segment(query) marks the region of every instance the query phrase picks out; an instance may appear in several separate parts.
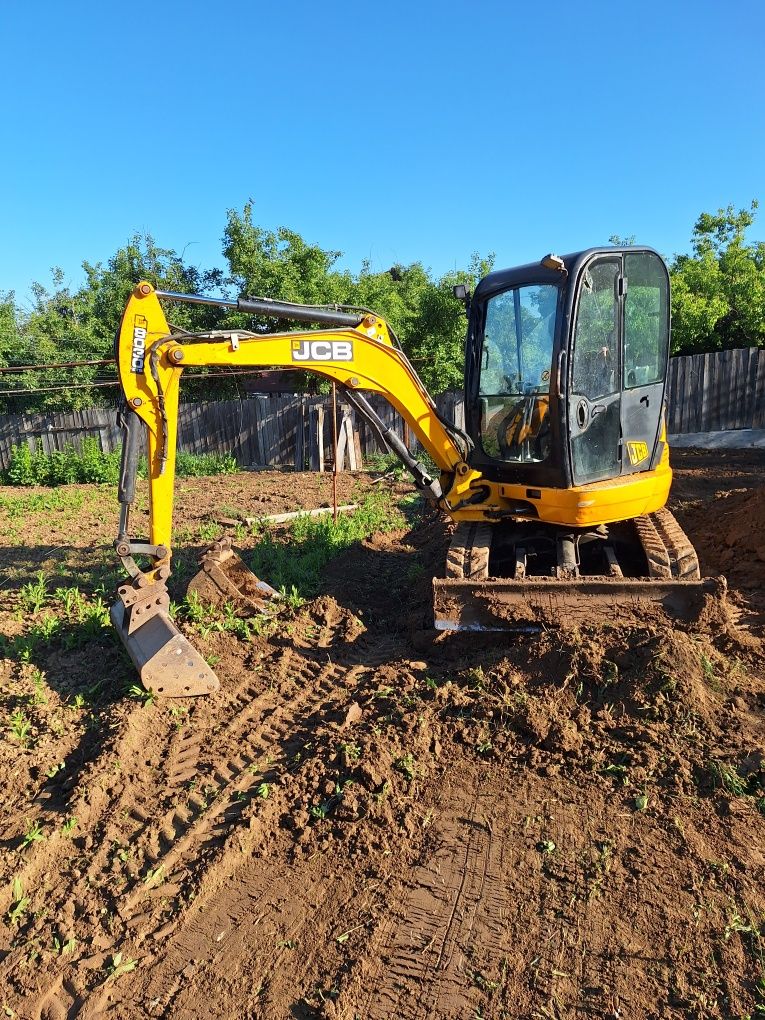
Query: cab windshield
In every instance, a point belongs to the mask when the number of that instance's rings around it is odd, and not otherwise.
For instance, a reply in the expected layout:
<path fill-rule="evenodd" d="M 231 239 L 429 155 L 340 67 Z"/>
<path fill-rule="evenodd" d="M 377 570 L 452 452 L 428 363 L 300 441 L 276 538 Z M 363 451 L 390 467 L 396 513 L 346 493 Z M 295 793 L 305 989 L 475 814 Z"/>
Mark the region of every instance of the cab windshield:
<path fill-rule="evenodd" d="M 479 385 L 482 445 L 487 455 L 504 461 L 519 462 L 540 462 L 548 457 L 550 445 L 549 407 L 549 389 L 557 307 L 558 287 L 551 285 L 530 285 L 510 289 L 494 296 L 487 302 Z"/>

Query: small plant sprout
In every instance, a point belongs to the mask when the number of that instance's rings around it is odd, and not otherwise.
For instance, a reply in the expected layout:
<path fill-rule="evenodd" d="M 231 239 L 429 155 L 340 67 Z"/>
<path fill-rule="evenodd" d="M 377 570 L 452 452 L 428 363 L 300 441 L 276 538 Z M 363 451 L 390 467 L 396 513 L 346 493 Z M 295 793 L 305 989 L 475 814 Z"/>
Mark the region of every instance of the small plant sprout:
<path fill-rule="evenodd" d="M 77 825 L 77 818 L 74 816 L 69 816 L 63 823 L 61 827 L 61 833 L 64 835 L 70 835 L 74 829 Z"/>
<path fill-rule="evenodd" d="M 646 793 L 644 792 L 635 797 L 634 801 L 635 811 L 642 812 L 647 809 L 649 803 L 649 799 Z"/>
<path fill-rule="evenodd" d="M 257 787 L 255 792 L 255 796 L 261 799 L 266 799 L 270 796 L 271 789 L 270 785 L 265 782 L 261 782 Z"/>
<path fill-rule="evenodd" d="M 39 669 L 35 668 L 32 673 L 31 677 L 34 690 L 29 700 L 33 706 L 39 706 L 47 704 L 48 700 L 44 692 L 45 678 L 45 674 Z"/>
<path fill-rule="evenodd" d="M 745 796 L 748 792 L 747 782 L 741 777 L 736 767 L 721 761 L 715 760 L 711 760 L 708 767 L 714 783 L 715 787 L 721 787 L 728 793 L 734 796 Z"/>
<path fill-rule="evenodd" d="M 47 778 L 51 779 L 55 777 L 61 771 L 65 770 L 65 762 L 60 762 L 55 764 L 46 770 L 45 774 Z"/>
<path fill-rule="evenodd" d="M 491 751 L 493 746 L 490 737 L 484 734 L 478 740 L 475 745 L 477 753 L 484 755 Z"/>
<path fill-rule="evenodd" d="M 17 709 L 10 715 L 10 724 L 8 728 L 11 735 L 22 747 L 26 747 L 30 744 L 31 723 L 24 714 L 21 709 Z"/>
<path fill-rule="evenodd" d="M 60 956 L 72 954 L 76 947 L 77 941 L 73 936 L 63 941 L 54 935 L 53 942 L 53 947 L 55 952 Z"/>
<path fill-rule="evenodd" d="M 161 884 L 164 880 L 164 865 L 160 865 L 157 869 L 149 869 L 143 879 L 144 885 L 155 887 Z"/>
<path fill-rule="evenodd" d="M 137 684 L 132 684 L 129 689 L 128 694 L 130 698 L 143 702 L 144 707 L 150 707 L 154 702 L 154 693 Z"/>
<path fill-rule="evenodd" d="M 109 978 L 115 980 L 122 975 L 131 972 L 136 968 L 137 962 L 130 958 L 124 958 L 122 952 L 117 952 L 112 955 L 106 969 Z"/>
<path fill-rule="evenodd" d="M 34 613 L 39 612 L 48 597 L 47 586 L 47 581 L 43 570 L 36 572 L 36 580 L 21 587 L 20 592 L 20 597 L 22 606 L 27 612 Z"/>
<path fill-rule="evenodd" d="M 626 785 L 628 781 L 628 770 L 626 765 L 612 763 L 601 769 L 601 774 L 610 775 L 617 779 L 619 779 L 623 785 Z"/>
<path fill-rule="evenodd" d="M 550 855 L 554 853 L 557 848 L 556 843 L 550 839 L 538 841 L 536 846 L 537 850 L 544 855 Z"/>
<path fill-rule="evenodd" d="M 285 586 L 281 586 L 280 591 L 284 605 L 291 610 L 295 611 L 299 609 L 305 604 L 306 600 L 300 593 L 297 587 L 293 583 L 288 590 Z"/>
<path fill-rule="evenodd" d="M 7 914 L 9 924 L 13 926 L 18 923 L 28 908 L 30 900 L 24 893 L 22 884 L 19 878 L 15 877 L 12 886 L 12 898 L 11 907 Z"/>
<path fill-rule="evenodd" d="M 22 850 L 34 843 L 45 839 L 46 838 L 38 821 L 30 824 L 25 832 L 21 845 Z"/>
<path fill-rule="evenodd" d="M 417 767 L 413 754 L 410 752 L 397 760 L 395 764 L 396 769 L 399 771 L 411 782 L 415 779 Z"/>
<path fill-rule="evenodd" d="M 332 805 L 330 801 L 325 801 L 318 805 L 311 805 L 309 808 L 309 812 L 312 817 L 318 820 L 324 820 L 327 818 Z"/>
<path fill-rule="evenodd" d="M 358 762 L 361 756 L 361 747 L 354 742 L 345 742 L 340 744 L 340 749 L 344 757 L 346 764 L 352 764 Z"/>

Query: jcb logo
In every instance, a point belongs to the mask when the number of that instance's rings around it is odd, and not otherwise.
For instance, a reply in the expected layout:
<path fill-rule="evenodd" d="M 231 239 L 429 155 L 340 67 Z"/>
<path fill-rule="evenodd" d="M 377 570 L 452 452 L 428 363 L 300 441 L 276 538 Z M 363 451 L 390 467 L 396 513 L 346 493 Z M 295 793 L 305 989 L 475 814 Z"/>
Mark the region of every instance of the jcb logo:
<path fill-rule="evenodd" d="M 646 442 L 631 441 L 626 444 L 629 459 L 632 466 L 637 465 L 648 457 L 648 448 Z"/>
<path fill-rule="evenodd" d="M 143 315 L 136 315 L 134 319 L 131 360 L 131 371 L 138 374 L 142 374 L 144 370 L 144 364 L 148 321 Z"/>
<path fill-rule="evenodd" d="M 317 361 L 353 361 L 353 345 L 352 341 L 302 340 L 292 342 L 292 362 Z"/>

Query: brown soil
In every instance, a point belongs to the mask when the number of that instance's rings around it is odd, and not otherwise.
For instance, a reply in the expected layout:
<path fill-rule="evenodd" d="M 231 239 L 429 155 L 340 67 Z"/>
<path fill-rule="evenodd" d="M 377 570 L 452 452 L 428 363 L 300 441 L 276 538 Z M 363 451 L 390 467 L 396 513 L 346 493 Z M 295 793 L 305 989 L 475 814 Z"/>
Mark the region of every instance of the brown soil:
<path fill-rule="evenodd" d="M 185 628 L 222 680 L 221 692 L 188 704 L 146 703 L 124 696 L 133 671 L 108 629 L 48 604 L 22 619 L 36 562 L 15 538 L 0 553 L 15 572 L 0 602 L 0 632 L 7 640 L 0 676 L 6 721 L 0 743 L 2 858 L 0 865 L 0 1006 L 25 1020 L 89 1018 L 457 1018 L 737 1018 L 765 1006 L 765 780 L 765 662 L 755 610 L 765 564 L 757 557 L 763 454 L 727 459 L 676 453 L 674 506 L 711 573 L 726 567 L 743 631 L 660 625 L 503 636 L 435 635 L 427 627 L 431 575 L 441 571 L 447 538 L 444 522 L 427 515 L 409 531 L 374 537 L 337 557 L 327 569 L 324 595 L 246 641 L 224 631 Z M 228 503 L 248 516 L 259 495 L 270 513 L 328 501 L 327 478 L 308 496 L 307 478 L 267 473 L 188 482 L 179 520 L 189 551 L 204 544 L 198 531 Z M 113 524 L 92 490 L 77 521 L 79 548 L 56 552 L 56 511 L 9 520 L 66 582 L 92 588 L 102 566 L 84 546 L 109 541 Z M 59 628 L 25 652 L 18 641 L 56 615 Z M 355 499 L 370 480 L 346 478 L 341 499 Z"/>

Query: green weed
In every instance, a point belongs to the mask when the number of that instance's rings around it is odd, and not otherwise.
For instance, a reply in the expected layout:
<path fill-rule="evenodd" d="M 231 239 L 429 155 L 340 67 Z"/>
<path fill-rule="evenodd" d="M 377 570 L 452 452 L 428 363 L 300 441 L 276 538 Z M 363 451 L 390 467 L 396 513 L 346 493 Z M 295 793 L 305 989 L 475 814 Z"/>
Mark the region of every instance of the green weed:
<path fill-rule="evenodd" d="M 42 841 L 46 838 L 43 832 L 42 828 L 38 822 L 29 824 L 22 841 L 20 849 L 24 849 L 36 842 Z"/>
<path fill-rule="evenodd" d="M 130 958 L 124 958 L 122 951 L 112 954 L 106 968 L 108 978 L 115 980 L 121 976 L 134 970 L 137 965 L 136 961 Z"/>
<path fill-rule="evenodd" d="M 291 610 L 295 611 L 302 607 L 305 603 L 306 599 L 302 597 L 296 587 L 293 584 L 288 591 L 283 585 L 280 589 L 280 593 L 282 597 L 282 603 Z"/>
<path fill-rule="evenodd" d="M 206 521 L 199 525 L 198 532 L 199 537 L 202 541 L 209 542 L 213 542 L 219 538 L 222 530 L 220 525 L 213 521 Z"/>
<path fill-rule="evenodd" d="M 355 512 L 339 516 L 335 523 L 330 515 L 314 518 L 307 515 L 296 518 L 283 536 L 278 537 L 273 531 L 266 531 L 250 552 L 248 564 L 258 576 L 267 578 L 274 587 L 289 594 L 291 598 L 310 598 L 319 594 L 322 588 L 323 569 L 331 559 L 344 549 L 376 532 L 404 528 L 407 523 L 406 517 L 387 493 L 371 493 Z"/>
<path fill-rule="evenodd" d="M 414 755 L 410 752 L 400 758 L 395 763 L 395 768 L 400 772 L 411 782 L 416 778 L 417 768 Z"/>
<path fill-rule="evenodd" d="M 197 477 L 235 473 L 239 471 L 239 467 L 233 455 L 227 453 L 223 454 L 193 454 L 181 451 L 177 454 L 176 465 L 176 475 L 180 477 Z"/>
<path fill-rule="evenodd" d="M 8 923 L 13 926 L 18 923 L 26 912 L 30 902 L 30 898 L 24 895 L 23 887 L 19 878 L 14 878 L 12 886 L 12 897 L 11 906 L 7 913 Z"/>
<path fill-rule="evenodd" d="M 2 480 L 9 485 L 28 486 L 36 485 L 53 486 L 77 483 L 87 483 L 116 484 L 119 476 L 120 451 L 103 452 L 96 437 L 85 437 L 81 442 L 79 452 L 70 445 L 63 450 L 47 454 L 43 451 L 39 442 L 33 450 L 27 445 L 15 447 L 11 452 L 9 468 L 3 473 Z M 179 452 L 176 462 L 176 474 L 180 477 L 193 477 L 234 473 L 239 470 L 236 460 L 231 454 L 195 454 Z M 139 477 L 146 477 L 145 457 L 139 464 Z"/>
<path fill-rule="evenodd" d="M 54 490 L 49 492 L 8 496 L 0 496 L 0 510 L 4 510 L 10 518 L 28 518 L 32 515 L 46 513 L 50 511 L 60 512 L 80 510 L 84 502 L 84 494 L 80 491 L 58 492 Z"/>
<path fill-rule="evenodd" d="M 155 696 L 153 692 L 148 690 L 137 684 L 130 685 L 128 692 L 128 696 L 133 699 L 141 701 L 146 708 L 154 704 Z"/>
<path fill-rule="evenodd" d="M 8 728 L 11 735 L 23 748 L 29 746 L 31 730 L 31 723 L 24 714 L 21 709 L 17 709 L 10 715 L 10 724 Z"/>
<path fill-rule="evenodd" d="M 35 613 L 39 612 L 48 597 L 47 584 L 47 580 L 44 571 L 40 570 L 35 574 L 36 580 L 20 587 L 19 596 L 22 609 L 26 612 L 31 613 Z"/>
<path fill-rule="evenodd" d="M 345 742 L 340 744 L 340 749 L 345 760 L 346 766 L 357 763 L 361 756 L 361 749 L 359 745 L 353 742 Z"/>
<path fill-rule="evenodd" d="M 715 787 L 721 787 L 727 792 L 734 796 L 745 796 L 749 791 L 747 782 L 739 773 L 735 766 L 727 764 L 718 760 L 711 760 L 708 766 Z"/>

